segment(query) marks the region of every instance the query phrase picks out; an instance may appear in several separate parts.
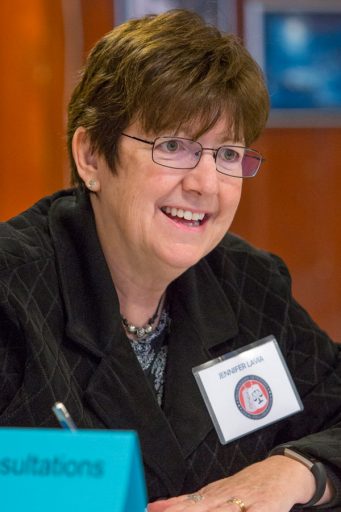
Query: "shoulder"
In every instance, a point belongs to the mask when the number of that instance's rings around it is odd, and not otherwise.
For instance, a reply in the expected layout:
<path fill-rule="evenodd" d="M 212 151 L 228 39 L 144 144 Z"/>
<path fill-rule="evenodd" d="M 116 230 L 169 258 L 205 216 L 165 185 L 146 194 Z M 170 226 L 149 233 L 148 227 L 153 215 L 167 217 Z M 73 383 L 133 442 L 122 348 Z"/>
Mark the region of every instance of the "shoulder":
<path fill-rule="evenodd" d="M 256 247 L 237 235 L 228 233 L 219 244 L 207 257 L 207 261 L 215 270 L 215 272 L 223 278 L 228 275 L 230 279 L 233 275 L 237 279 L 245 279 L 246 277 L 260 281 L 269 279 L 270 274 L 290 281 L 290 275 L 286 265 L 280 257 L 276 255 Z"/>
<path fill-rule="evenodd" d="M 218 246 L 207 256 L 206 260 L 224 293 L 235 306 L 236 310 L 243 310 L 242 305 L 253 310 L 258 310 L 264 308 L 278 311 L 285 310 L 292 297 L 291 282 L 291 277 L 285 264 L 280 257 L 255 247 L 238 236 L 228 233 Z"/>
<path fill-rule="evenodd" d="M 53 256 L 53 246 L 50 233 L 49 224 L 49 213 L 54 203 L 61 198 L 72 195 L 73 191 L 59 191 L 52 195 L 43 198 L 30 208 L 16 216 L 6 222 L 0 223 L 0 275 L 24 265 L 51 257 Z"/>

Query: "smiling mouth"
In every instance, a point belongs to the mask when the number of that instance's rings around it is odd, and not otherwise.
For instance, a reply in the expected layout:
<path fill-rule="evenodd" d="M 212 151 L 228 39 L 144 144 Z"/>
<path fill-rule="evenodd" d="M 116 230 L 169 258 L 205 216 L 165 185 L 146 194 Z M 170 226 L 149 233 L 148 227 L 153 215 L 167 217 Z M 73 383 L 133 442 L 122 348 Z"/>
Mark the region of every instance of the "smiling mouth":
<path fill-rule="evenodd" d="M 193 212 L 189 210 L 180 209 L 180 208 L 171 207 L 167 206 L 168 207 L 162 207 L 161 210 L 164 214 L 176 222 L 184 224 L 190 227 L 198 227 L 207 221 L 208 215 L 203 212 Z"/>

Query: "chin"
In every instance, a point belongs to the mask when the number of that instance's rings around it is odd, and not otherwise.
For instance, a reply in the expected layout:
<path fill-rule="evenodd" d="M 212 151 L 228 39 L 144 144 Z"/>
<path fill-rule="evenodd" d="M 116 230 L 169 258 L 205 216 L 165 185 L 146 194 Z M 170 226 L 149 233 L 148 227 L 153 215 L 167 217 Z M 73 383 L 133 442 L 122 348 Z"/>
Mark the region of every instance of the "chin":
<path fill-rule="evenodd" d="M 177 271 L 182 273 L 200 261 L 208 252 L 203 253 L 202 251 L 200 254 L 198 252 L 192 253 L 185 253 L 177 252 L 173 248 L 173 253 L 167 255 L 167 258 L 163 254 L 162 260 L 167 266 Z"/>

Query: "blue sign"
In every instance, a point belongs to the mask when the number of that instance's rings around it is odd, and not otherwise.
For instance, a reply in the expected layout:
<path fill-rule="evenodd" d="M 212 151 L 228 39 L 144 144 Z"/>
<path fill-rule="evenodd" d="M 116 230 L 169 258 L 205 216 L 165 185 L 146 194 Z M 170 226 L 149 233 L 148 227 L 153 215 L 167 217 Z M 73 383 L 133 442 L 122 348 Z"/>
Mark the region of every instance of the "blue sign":
<path fill-rule="evenodd" d="M 2 428 L 0 432 L 0 473 L 1 507 L 4 511 L 19 512 L 26 510 L 37 512 L 59 512 L 64 509 L 86 512 L 144 512 L 147 504 L 144 476 L 138 439 L 135 432 L 102 430 L 79 430 L 75 432 L 48 429 Z"/>

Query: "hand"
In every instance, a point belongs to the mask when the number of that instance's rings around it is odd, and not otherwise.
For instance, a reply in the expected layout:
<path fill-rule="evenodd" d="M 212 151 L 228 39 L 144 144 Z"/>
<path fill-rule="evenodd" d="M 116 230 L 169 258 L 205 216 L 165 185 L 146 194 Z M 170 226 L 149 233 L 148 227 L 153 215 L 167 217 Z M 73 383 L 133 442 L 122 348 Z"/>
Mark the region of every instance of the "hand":
<path fill-rule="evenodd" d="M 313 495 L 315 490 L 315 479 L 308 469 L 302 464 L 287 457 L 275 455 L 265 460 L 247 467 L 233 476 L 219 480 L 208 485 L 197 491 L 196 494 L 204 497 L 199 501 L 190 500 L 187 495 L 155 502 L 148 505 L 148 512 L 237 512 L 241 512 L 241 506 L 235 503 L 227 503 L 231 497 L 239 498 L 245 505 L 247 512 L 288 512 L 297 503 L 307 503 Z"/>

